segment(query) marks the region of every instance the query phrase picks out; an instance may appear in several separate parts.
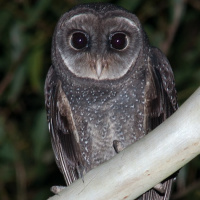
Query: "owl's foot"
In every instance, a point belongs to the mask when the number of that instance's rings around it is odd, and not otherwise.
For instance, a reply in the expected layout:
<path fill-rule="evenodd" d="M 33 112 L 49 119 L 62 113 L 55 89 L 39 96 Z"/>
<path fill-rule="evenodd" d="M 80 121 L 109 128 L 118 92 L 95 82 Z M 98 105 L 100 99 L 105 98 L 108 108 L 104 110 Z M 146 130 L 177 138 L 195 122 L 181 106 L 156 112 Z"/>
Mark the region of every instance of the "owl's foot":
<path fill-rule="evenodd" d="M 121 141 L 115 140 L 113 142 L 113 146 L 116 152 L 117 153 L 121 152 L 124 148 L 124 147 Z M 162 183 L 158 183 L 157 185 L 153 187 L 153 189 L 162 194 L 165 194 L 166 190 L 165 191 L 164 187 Z"/>
<path fill-rule="evenodd" d="M 154 189 L 158 192 L 162 194 L 165 194 L 166 190 L 165 191 L 164 187 L 162 183 L 158 183 L 157 185 L 152 188 Z"/>
<path fill-rule="evenodd" d="M 113 142 L 113 146 L 116 152 L 117 153 L 121 152 L 124 148 L 124 145 L 122 144 L 123 143 L 117 140 L 114 140 Z"/>
<path fill-rule="evenodd" d="M 60 192 L 67 187 L 65 186 L 52 186 L 50 189 L 50 191 L 54 193 L 54 194 L 58 194 Z"/>
<path fill-rule="evenodd" d="M 81 178 L 84 184 L 84 176 L 86 173 L 85 169 L 83 165 L 79 165 L 76 167 L 78 174 L 79 178 Z"/>

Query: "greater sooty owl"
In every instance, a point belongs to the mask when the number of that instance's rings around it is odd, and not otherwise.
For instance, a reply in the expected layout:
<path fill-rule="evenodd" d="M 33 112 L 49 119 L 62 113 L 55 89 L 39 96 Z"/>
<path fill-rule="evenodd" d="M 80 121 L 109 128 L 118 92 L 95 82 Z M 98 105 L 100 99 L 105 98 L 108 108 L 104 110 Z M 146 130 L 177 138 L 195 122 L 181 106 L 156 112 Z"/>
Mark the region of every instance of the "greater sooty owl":
<path fill-rule="evenodd" d="M 112 158 L 119 151 L 118 146 L 125 148 L 140 139 L 170 116 L 177 108 L 177 103 L 175 86 L 173 72 L 167 59 L 160 50 L 149 45 L 146 35 L 137 17 L 133 14 L 121 8 L 110 4 L 95 3 L 89 4 L 79 5 L 62 16 L 57 25 L 53 36 L 52 47 L 52 65 L 48 72 L 45 84 L 45 100 L 49 129 L 56 162 L 65 179 L 67 185 L 68 185 L 102 163 Z M 142 199 L 165 200 L 169 198 L 172 182 L 172 178 L 163 181 L 164 193 L 160 193 L 155 189 L 151 189 L 140 197 Z"/>

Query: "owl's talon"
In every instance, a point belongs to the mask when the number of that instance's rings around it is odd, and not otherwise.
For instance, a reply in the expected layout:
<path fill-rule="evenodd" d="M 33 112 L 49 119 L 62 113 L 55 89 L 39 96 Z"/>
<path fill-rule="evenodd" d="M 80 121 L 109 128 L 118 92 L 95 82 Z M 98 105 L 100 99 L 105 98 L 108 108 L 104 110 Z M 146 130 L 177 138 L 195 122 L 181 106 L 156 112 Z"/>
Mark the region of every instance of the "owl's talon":
<path fill-rule="evenodd" d="M 158 183 L 157 185 L 152 188 L 154 189 L 160 193 L 163 194 L 165 194 L 166 190 L 165 191 L 164 187 L 162 183 Z"/>
<path fill-rule="evenodd" d="M 84 176 L 86 173 L 86 171 L 83 165 L 79 165 L 76 167 L 78 174 L 79 178 L 81 178 L 84 184 Z"/>
<path fill-rule="evenodd" d="M 114 140 L 113 142 L 113 146 L 116 152 L 117 153 L 121 152 L 124 148 L 123 144 L 121 144 L 123 143 L 117 140 Z"/>
<path fill-rule="evenodd" d="M 57 194 L 66 188 L 66 186 L 52 186 L 50 189 L 50 191 L 54 193 L 55 194 Z"/>

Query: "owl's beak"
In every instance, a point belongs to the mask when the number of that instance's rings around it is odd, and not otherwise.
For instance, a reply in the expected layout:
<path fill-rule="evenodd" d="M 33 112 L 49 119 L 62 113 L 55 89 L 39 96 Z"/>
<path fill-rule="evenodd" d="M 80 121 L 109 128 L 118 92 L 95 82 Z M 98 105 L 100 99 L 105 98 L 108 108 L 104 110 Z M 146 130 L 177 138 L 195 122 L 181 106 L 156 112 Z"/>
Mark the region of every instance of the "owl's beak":
<path fill-rule="evenodd" d="M 102 73 L 104 66 L 101 60 L 99 58 L 96 62 L 95 69 L 98 79 L 99 79 Z"/>

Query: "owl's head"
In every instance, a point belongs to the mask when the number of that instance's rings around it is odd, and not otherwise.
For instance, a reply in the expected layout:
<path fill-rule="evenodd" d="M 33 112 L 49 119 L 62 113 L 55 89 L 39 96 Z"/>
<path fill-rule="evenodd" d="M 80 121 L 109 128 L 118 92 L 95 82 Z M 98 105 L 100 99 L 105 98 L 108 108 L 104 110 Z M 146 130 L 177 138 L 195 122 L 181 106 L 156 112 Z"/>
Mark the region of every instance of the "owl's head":
<path fill-rule="evenodd" d="M 93 79 L 101 81 L 102 80 L 111 80 L 123 77 L 128 71 L 134 67 L 140 52 L 143 47 L 143 38 L 142 34 L 143 32 L 138 18 L 134 15 L 123 9 L 110 4 L 102 4 L 87 4 L 78 6 L 63 15 L 60 19 L 54 33 L 52 47 L 52 60 L 55 70 L 62 67 L 62 73 L 71 73 L 77 77 Z"/>

